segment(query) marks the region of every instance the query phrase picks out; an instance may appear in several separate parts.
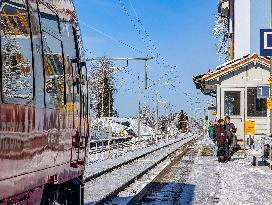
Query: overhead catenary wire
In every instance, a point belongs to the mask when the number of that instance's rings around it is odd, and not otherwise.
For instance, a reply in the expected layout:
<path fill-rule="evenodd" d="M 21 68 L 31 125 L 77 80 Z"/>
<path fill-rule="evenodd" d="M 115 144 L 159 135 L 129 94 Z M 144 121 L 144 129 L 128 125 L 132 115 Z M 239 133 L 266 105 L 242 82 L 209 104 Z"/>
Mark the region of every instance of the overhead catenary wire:
<path fill-rule="evenodd" d="M 133 5 L 131 0 L 129 0 L 130 5 L 134 13 L 138 23 L 141 27 L 147 38 L 149 42 L 152 46 L 155 52 L 157 53 L 157 57 L 160 57 L 162 61 L 163 66 L 159 66 L 162 67 L 171 67 L 169 68 L 173 69 L 173 66 L 167 65 L 166 66 L 165 60 L 161 55 L 158 50 L 158 49 L 155 45 L 147 31 L 148 30 L 144 27 L 143 22 L 140 18 L 134 6 Z M 131 16 L 126 8 L 124 2 L 123 4 L 122 0 L 118 0 L 121 5 L 129 18 Z M 166 74 L 163 74 L 163 76 L 157 80 L 155 84 L 160 82 L 165 76 L 165 75 L 168 76 L 167 72 Z M 129 19 L 133 22 L 134 22 L 131 18 Z M 171 84 L 173 88 L 175 86 Z M 176 68 L 174 65 L 174 70 Z M 173 82 L 175 81 L 171 80 L 169 80 Z M 138 28 L 137 30 L 139 30 Z M 158 60 L 157 61 L 158 63 Z"/>
<path fill-rule="evenodd" d="M 132 0 L 129 0 L 130 5 L 137 19 L 137 21 L 140 25 L 145 34 L 148 39 L 149 43 L 151 44 L 155 51 L 158 57 L 160 57 L 163 62 L 164 65 L 166 65 L 165 63 L 165 59 L 163 58 L 159 52 L 157 47 L 155 45 L 147 31 L 148 30 L 144 27 L 143 22 L 140 18 L 136 10 L 131 1 Z M 122 0 L 118 0 L 120 1 Z"/>
<path fill-rule="evenodd" d="M 129 1 L 133 9 L 134 14 L 136 15 L 137 21 L 136 23 L 136 21 L 132 19 L 132 17 L 128 12 L 130 19 L 131 17 L 132 21 L 135 25 L 135 28 L 138 34 L 141 35 L 141 39 L 144 39 L 144 42 L 146 45 L 150 50 L 149 52 L 152 53 L 152 56 L 155 56 L 161 68 L 162 67 L 169 67 L 172 69 L 171 70 L 164 73 L 163 73 L 162 77 L 158 78 L 158 80 L 153 80 L 149 78 L 154 84 L 154 85 L 150 86 L 149 89 L 150 93 L 155 92 L 158 87 L 154 86 L 156 85 L 173 90 L 177 87 L 173 84 L 177 82 L 177 77 L 172 75 L 174 74 L 176 70 L 176 66 L 174 66 L 166 65 L 165 61 L 161 55 L 155 52 L 156 51 L 158 50 L 156 46 L 154 44 L 143 24 L 130 0 Z M 119 40 L 101 31 L 100 30 L 86 24 L 83 26 L 86 26 L 98 33 L 99 33 L 112 40 L 132 49 L 138 53 L 144 54 L 143 53 L 143 51 L 141 51 L 133 46 L 130 45 L 122 40 Z M 133 89 L 135 88 L 128 88 L 127 84 L 124 79 L 126 77 L 122 77 L 119 81 L 117 79 L 117 82 L 122 84 L 122 87 L 131 91 L 135 90 Z M 127 71 L 128 75 L 133 79 L 136 75 L 137 74 L 131 73 L 134 71 Z M 144 34 L 148 39 L 148 43 L 144 38 Z M 142 32 L 138 25 L 137 27 L 137 22 L 142 28 Z M 123 1 L 119 0 L 119 3 Z"/>
<path fill-rule="evenodd" d="M 134 28 L 139 36 L 139 37 L 144 43 L 148 50 L 150 55 L 154 57 L 156 57 L 157 54 L 154 52 L 153 52 L 151 48 L 153 48 L 149 45 L 149 41 L 148 43 L 143 36 L 143 32 L 138 28 L 135 22 L 132 17 L 132 16 L 129 12 L 125 4 L 120 0 L 118 0 L 118 1 L 123 9 L 126 15 Z M 159 58 L 155 58 L 156 63 L 161 67 L 165 66 L 165 64 L 159 62 L 158 59 Z"/>
<path fill-rule="evenodd" d="M 133 46 L 132 46 L 129 44 L 123 41 L 119 40 L 115 38 L 110 35 L 109 35 L 98 29 L 83 22 L 82 25 L 83 25 L 88 28 L 91 29 L 96 32 L 108 38 L 112 39 L 112 40 L 121 44 L 133 50 L 138 53 L 143 54 L 143 52 Z"/>
<path fill-rule="evenodd" d="M 100 34 L 108 38 L 112 39 L 112 40 L 121 44 L 139 53 L 143 54 L 143 52 L 133 46 L 129 45 L 129 44 L 115 38 L 110 35 L 109 35 L 104 32 L 85 23 L 83 23 L 83 25 L 90 29 L 91 29 Z M 155 82 L 158 84 L 160 84 L 160 81 L 164 78 L 160 78 Z M 139 32 L 137 33 L 141 33 L 141 31 L 135 26 L 137 25 L 134 25 L 136 30 Z M 130 15 L 127 10 L 126 10 L 129 17 L 130 17 Z M 131 19 L 133 24 L 135 24 L 133 20 L 134 19 Z M 134 7 L 133 7 L 137 16 L 138 16 Z M 172 81 L 173 83 L 173 80 L 169 80 L 167 81 Z M 150 38 L 148 34 L 147 32 L 148 37 Z M 145 27 L 144 30 L 146 31 Z M 158 61 L 157 58 L 156 61 Z M 161 64 L 158 62 L 157 62 L 157 63 Z M 149 49 L 151 50 L 150 47 Z M 139 20 L 139 17 L 138 18 Z"/>

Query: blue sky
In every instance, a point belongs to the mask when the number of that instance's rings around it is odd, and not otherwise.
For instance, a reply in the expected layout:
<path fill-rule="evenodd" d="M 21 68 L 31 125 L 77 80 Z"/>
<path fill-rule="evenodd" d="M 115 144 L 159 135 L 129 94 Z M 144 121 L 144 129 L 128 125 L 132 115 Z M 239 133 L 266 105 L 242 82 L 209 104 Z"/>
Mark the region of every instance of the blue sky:
<path fill-rule="evenodd" d="M 212 30 L 214 26 L 214 16 L 217 12 L 217 0 L 197 0 L 191 1 L 185 0 L 122 0 L 138 29 L 142 29 L 130 4 L 131 1 L 135 9 L 157 50 L 151 45 L 149 47 L 155 51 L 152 52 L 158 51 L 168 64 L 172 66 L 178 66 L 174 73 L 170 75 L 171 79 L 178 75 L 180 84 L 176 83 L 176 91 L 174 91 L 172 86 L 168 85 L 163 86 L 157 85 L 146 91 L 143 88 L 144 84 L 141 81 L 141 97 L 142 105 L 151 104 L 154 108 L 155 102 L 154 103 L 155 90 L 159 91 L 161 96 L 161 101 L 167 101 L 171 103 L 175 112 L 182 109 L 191 114 L 192 103 L 188 100 L 188 96 L 183 93 L 188 91 L 191 96 L 197 96 L 201 98 L 202 107 L 209 98 L 197 93 L 199 93 L 192 82 L 192 76 L 214 68 L 221 63 L 218 59 L 215 46 L 216 42 L 212 34 Z M 139 35 L 118 0 L 75 0 L 75 5 L 78 13 L 84 44 L 87 51 L 86 56 L 128 57 L 143 57 L 148 54 L 148 39 L 143 33 Z M 128 69 L 130 70 L 129 74 L 120 73 L 116 76 L 118 92 L 115 95 L 115 106 L 121 116 L 132 116 L 136 115 L 137 109 L 137 74 L 143 80 L 144 67 L 142 62 L 131 62 Z M 148 74 L 149 78 L 156 81 L 164 74 L 169 72 L 170 68 L 160 67 L 155 61 L 149 62 Z M 135 47 L 143 53 L 143 55 L 89 28 L 95 28 L 112 37 Z M 116 62 L 116 66 L 124 66 L 126 62 Z M 121 83 L 122 78 L 126 79 L 127 83 Z M 161 115 L 166 111 L 161 107 Z M 149 80 L 149 86 L 153 82 Z M 145 38 L 145 42 L 141 39 Z M 160 58 L 159 62 L 163 62 Z"/>

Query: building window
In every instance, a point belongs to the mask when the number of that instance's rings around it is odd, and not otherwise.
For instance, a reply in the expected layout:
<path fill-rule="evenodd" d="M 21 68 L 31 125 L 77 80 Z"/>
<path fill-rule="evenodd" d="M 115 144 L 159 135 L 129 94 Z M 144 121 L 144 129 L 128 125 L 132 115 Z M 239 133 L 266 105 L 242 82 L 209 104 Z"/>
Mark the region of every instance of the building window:
<path fill-rule="evenodd" d="M 26 1 L 24 0 L 2 0 L 0 4 L 0 22 L 1 38 L 1 42 L 2 82 L 2 93 L 4 102 L 9 103 L 19 104 L 32 105 L 34 96 L 33 91 L 33 71 L 32 58 L 33 60 L 32 52 L 30 31 L 30 27 L 27 8 Z"/>
<path fill-rule="evenodd" d="M 266 117 L 267 115 L 267 100 L 264 98 L 258 99 L 257 96 L 257 89 L 256 87 L 252 87 L 247 89 L 247 115 L 250 117 Z"/>
<path fill-rule="evenodd" d="M 241 92 L 239 91 L 225 91 L 224 105 L 224 109 L 225 115 L 235 116 L 236 115 L 240 115 L 240 98 Z"/>

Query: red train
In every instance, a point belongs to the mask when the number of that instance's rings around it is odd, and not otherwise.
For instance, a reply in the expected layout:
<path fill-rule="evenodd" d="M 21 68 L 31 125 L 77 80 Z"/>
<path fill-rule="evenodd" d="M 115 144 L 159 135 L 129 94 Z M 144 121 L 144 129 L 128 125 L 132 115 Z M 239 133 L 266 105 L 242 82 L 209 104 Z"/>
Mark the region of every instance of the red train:
<path fill-rule="evenodd" d="M 50 204 L 57 202 L 61 204 L 82 204 L 84 191 L 82 183 L 89 129 L 88 124 L 88 106 L 87 73 L 78 21 L 72 0 L 0 0 L 1 48 L 0 65 L 0 205 L 21 204 L 19 205 Z"/>

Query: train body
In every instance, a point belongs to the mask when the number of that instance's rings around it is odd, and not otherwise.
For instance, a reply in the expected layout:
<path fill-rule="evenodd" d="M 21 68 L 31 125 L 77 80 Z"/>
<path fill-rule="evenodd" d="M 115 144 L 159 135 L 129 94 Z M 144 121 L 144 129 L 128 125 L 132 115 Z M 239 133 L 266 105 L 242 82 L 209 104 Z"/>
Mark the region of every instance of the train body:
<path fill-rule="evenodd" d="M 48 204 L 56 200 L 61 204 L 83 204 L 83 187 L 82 178 L 84 170 L 89 129 L 88 124 L 88 108 L 87 71 L 84 59 L 84 54 L 77 17 L 72 0 L 0 0 L 1 29 L 0 86 L 0 205 L 15 204 Z"/>

